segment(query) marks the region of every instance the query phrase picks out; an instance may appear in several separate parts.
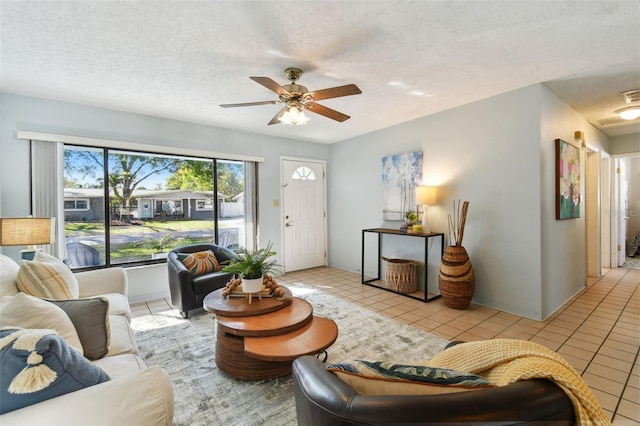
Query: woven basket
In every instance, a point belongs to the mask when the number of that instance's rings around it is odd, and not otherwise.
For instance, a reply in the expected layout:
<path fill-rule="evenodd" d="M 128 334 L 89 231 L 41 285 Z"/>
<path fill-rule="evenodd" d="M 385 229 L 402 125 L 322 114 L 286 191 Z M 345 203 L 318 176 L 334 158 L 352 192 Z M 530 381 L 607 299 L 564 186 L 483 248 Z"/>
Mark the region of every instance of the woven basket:
<path fill-rule="evenodd" d="M 403 259 L 391 259 L 383 257 L 382 258 L 386 263 L 386 280 L 387 288 L 393 291 L 403 294 L 413 293 L 417 291 L 417 269 L 422 263 L 413 260 Z"/>
<path fill-rule="evenodd" d="M 455 309 L 468 309 L 475 290 L 475 281 L 474 272 L 468 255 L 464 247 L 460 246 L 448 246 L 445 250 L 442 258 L 439 275 L 439 287 L 442 298 L 446 306 Z"/>

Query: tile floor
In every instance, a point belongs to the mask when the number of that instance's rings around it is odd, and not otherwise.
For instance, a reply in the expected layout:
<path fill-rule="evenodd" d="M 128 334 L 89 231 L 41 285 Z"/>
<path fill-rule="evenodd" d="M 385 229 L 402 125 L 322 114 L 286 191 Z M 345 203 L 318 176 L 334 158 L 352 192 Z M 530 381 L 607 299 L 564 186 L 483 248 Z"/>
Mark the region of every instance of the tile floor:
<path fill-rule="evenodd" d="M 581 374 L 613 421 L 613 425 L 640 425 L 640 269 L 620 269 L 605 270 L 602 278 L 590 280 L 586 288 L 545 321 L 540 322 L 474 304 L 467 310 L 455 310 L 446 307 L 441 299 L 425 303 L 370 286 L 361 284 L 359 274 L 327 267 L 289 273 L 278 277 L 279 284 L 302 283 L 314 286 L 322 291 L 336 295 L 386 316 L 447 339 L 469 341 L 496 338 L 513 338 L 529 340 L 542 344 L 559 353 Z M 132 305 L 133 315 L 143 315 L 171 310 L 166 299 Z"/>

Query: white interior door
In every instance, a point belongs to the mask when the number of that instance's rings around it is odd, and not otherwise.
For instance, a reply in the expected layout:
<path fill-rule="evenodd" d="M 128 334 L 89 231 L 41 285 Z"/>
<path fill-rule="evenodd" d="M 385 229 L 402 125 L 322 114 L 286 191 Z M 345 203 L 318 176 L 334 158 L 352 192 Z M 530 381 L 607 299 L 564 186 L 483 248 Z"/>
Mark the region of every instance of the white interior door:
<path fill-rule="evenodd" d="M 626 222 L 628 219 L 627 214 L 629 206 L 628 199 L 628 183 L 626 171 L 626 161 L 623 159 L 618 159 L 618 170 L 617 177 L 619 182 L 617 186 L 619 191 L 617 208 L 618 230 L 618 261 L 617 266 L 621 266 L 626 260 Z"/>
<path fill-rule="evenodd" d="M 283 214 L 284 252 L 284 270 L 287 272 L 320 266 L 324 266 L 326 261 L 326 225 L 325 202 L 325 182 L 324 163 L 308 161 L 282 159 L 283 185 L 283 203 L 282 210 Z"/>

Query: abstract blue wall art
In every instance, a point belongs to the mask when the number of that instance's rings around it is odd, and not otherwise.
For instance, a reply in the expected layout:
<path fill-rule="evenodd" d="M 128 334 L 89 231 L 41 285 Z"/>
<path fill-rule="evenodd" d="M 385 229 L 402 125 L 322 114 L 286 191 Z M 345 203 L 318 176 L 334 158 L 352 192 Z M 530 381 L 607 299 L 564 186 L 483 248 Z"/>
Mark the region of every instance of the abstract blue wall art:
<path fill-rule="evenodd" d="M 423 173 L 423 154 L 421 151 L 393 155 L 382 158 L 383 205 L 383 220 L 394 221 L 403 221 L 406 210 L 416 210 L 415 197 L 415 188 L 421 184 Z"/>

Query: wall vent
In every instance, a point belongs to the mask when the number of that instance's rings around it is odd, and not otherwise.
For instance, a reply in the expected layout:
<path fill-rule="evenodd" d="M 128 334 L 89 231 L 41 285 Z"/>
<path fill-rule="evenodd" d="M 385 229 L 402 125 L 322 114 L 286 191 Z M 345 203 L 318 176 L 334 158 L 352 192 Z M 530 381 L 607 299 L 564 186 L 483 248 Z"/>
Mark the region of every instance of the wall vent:
<path fill-rule="evenodd" d="M 640 102 L 640 89 L 630 91 L 620 93 L 627 104 L 638 102 Z"/>

